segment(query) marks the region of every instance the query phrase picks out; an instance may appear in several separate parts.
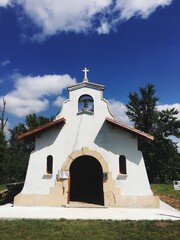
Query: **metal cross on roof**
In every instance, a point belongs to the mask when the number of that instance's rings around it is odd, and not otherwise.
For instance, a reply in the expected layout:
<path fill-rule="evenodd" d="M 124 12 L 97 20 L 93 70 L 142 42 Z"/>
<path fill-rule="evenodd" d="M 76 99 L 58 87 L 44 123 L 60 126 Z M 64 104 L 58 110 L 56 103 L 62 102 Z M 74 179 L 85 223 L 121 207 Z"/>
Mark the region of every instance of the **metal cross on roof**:
<path fill-rule="evenodd" d="M 85 69 L 81 71 L 84 72 L 84 79 L 83 80 L 84 82 L 88 82 L 87 74 L 89 71 L 85 66 Z"/>

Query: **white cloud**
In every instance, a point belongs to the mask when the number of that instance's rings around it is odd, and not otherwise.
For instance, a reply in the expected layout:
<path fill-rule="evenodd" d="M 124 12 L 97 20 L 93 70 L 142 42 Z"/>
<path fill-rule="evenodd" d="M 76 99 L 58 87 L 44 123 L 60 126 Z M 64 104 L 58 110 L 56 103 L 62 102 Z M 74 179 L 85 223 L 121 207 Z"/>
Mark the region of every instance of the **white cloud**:
<path fill-rule="evenodd" d="M 113 100 L 115 99 L 110 99 L 109 102 L 109 106 L 111 111 L 118 120 L 128 125 L 132 125 L 132 124 L 129 120 L 129 119 L 125 113 L 126 109 L 127 111 L 125 104 L 119 101 Z"/>
<path fill-rule="evenodd" d="M 10 64 L 10 60 L 6 60 L 2 62 L 0 62 L 0 67 L 4 67 L 9 64 Z"/>
<path fill-rule="evenodd" d="M 6 7 L 9 3 L 10 5 L 10 1 L 12 0 L 0 0 L 0 7 Z"/>
<path fill-rule="evenodd" d="M 166 6 L 172 3 L 173 0 L 132 0 L 118 0 L 115 2 L 117 2 L 116 6 L 117 12 L 120 8 L 121 13 L 120 18 L 124 20 L 128 20 L 130 18 L 134 16 L 139 16 L 143 18 L 147 18 L 150 14 L 156 10 L 156 8 L 161 6 L 162 7 Z"/>
<path fill-rule="evenodd" d="M 18 0 L 18 3 L 22 5 L 25 12 L 40 29 L 41 27 L 41 33 L 36 35 L 35 38 L 41 40 L 47 36 L 53 35 L 63 31 L 67 32 L 71 31 L 76 33 L 83 32 L 87 32 L 92 26 L 92 21 L 95 15 L 95 14 L 99 13 L 105 9 L 111 2 L 111 0 L 97 0 L 92 1 L 76 0 L 77 1 L 71 0 L 66 1 L 64 0 L 52 0 L 50 5 L 48 0 Z"/>
<path fill-rule="evenodd" d="M 23 76 L 17 73 L 14 77 L 15 85 L 15 89 L 4 96 L 0 96 L 0 102 L 3 97 L 7 101 L 6 107 L 6 111 L 17 116 L 22 117 L 28 114 L 33 113 L 37 113 L 43 111 L 47 109 L 49 105 L 49 97 L 52 96 L 61 95 L 63 90 L 67 88 L 67 87 L 76 83 L 75 79 L 73 79 L 68 75 L 57 75 L 31 76 Z"/>
<path fill-rule="evenodd" d="M 180 154 L 180 140 L 178 143 L 177 141 L 178 151 Z"/>
<path fill-rule="evenodd" d="M 144 18 L 148 17 L 149 15 L 159 7 L 163 7 L 167 6 L 172 3 L 173 0 L 118 0 L 93 0 L 89 1 L 81 0 L 50 0 L 8 0 L 0 0 L 2 5 L 2 6 L 6 6 L 10 1 L 12 5 L 17 6 L 17 4 L 21 5 L 24 12 L 34 23 L 35 25 L 39 27 L 39 33 L 33 36 L 35 39 L 44 40 L 46 37 L 63 32 L 69 32 L 69 31 L 77 33 L 82 32 L 94 31 L 100 34 L 105 34 L 109 33 L 111 29 L 115 29 L 118 24 L 122 21 L 125 21 L 134 16 L 138 16 Z M 21 16 L 22 19 L 22 13 Z"/>
<path fill-rule="evenodd" d="M 58 96 L 54 102 L 53 101 L 53 105 L 58 107 L 62 106 L 63 102 L 67 99 L 61 96 Z"/>
<path fill-rule="evenodd" d="M 126 109 L 127 111 L 125 104 L 119 101 L 113 100 L 115 99 L 110 99 L 109 101 L 109 105 L 110 109 L 117 119 L 129 125 L 133 125 L 132 124 L 129 120 L 129 119 L 125 113 Z M 179 112 L 177 115 L 177 118 L 180 120 L 180 103 L 175 103 L 173 104 L 169 104 L 159 105 L 158 104 L 157 109 L 160 111 L 168 109 L 170 109 L 174 108 L 178 110 Z"/>
<path fill-rule="evenodd" d="M 9 133 L 10 125 L 9 121 L 7 121 L 5 127 L 4 131 L 7 138 L 7 140 L 10 136 L 10 131 Z"/>
<path fill-rule="evenodd" d="M 9 128 L 10 130 L 10 123 L 7 118 L 7 122 L 5 117 L 6 124 L 4 128 L 4 132 L 7 139 L 9 139 L 10 135 Z"/>
<path fill-rule="evenodd" d="M 169 139 L 170 139 L 174 142 L 177 143 L 178 151 L 180 154 L 180 139 L 173 136 L 170 136 Z"/>
<path fill-rule="evenodd" d="M 110 28 L 111 28 L 109 24 L 106 22 L 102 22 L 100 26 L 100 27 L 97 28 L 97 32 L 100 34 L 108 34 L 110 32 Z"/>
<path fill-rule="evenodd" d="M 69 75 L 54 75 L 34 76 L 21 76 L 19 75 L 15 85 L 17 90 L 13 91 L 13 95 L 19 96 L 25 99 L 28 98 L 40 98 L 46 96 L 61 94 L 63 90 L 64 89 L 68 86 L 75 83 L 75 79 L 74 81 Z"/>

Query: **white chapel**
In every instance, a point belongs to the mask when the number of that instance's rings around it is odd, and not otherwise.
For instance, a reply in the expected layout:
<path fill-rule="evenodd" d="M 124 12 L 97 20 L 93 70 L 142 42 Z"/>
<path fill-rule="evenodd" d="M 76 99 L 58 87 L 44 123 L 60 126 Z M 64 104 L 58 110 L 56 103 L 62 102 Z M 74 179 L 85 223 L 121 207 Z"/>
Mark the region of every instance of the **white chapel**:
<path fill-rule="evenodd" d="M 128 126 L 118 121 L 110 111 L 108 101 L 104 99 L 103 94 L 105 86 L 88 81 L 88 71 L 85 67 L 83 81 L 68 88 L 69 94 L 69 98 L 64 102 L 60 113 L 57 115 L 55 120 L 47 124 L 19 136 L 19 139 L 28 138 L 35 140 L 35 149 L 30 155 L 26 178 L 23 189 L 14 199 L 15 206 L 66 206 L 97 205 L 108 207 L 125 207 L 129 208 L 136 207 L 159 207 L 159 198 L 152 193 L 149 183 L 142 153 L 138 148 L 138 141 L 153 141 L 153 136 Z"/>

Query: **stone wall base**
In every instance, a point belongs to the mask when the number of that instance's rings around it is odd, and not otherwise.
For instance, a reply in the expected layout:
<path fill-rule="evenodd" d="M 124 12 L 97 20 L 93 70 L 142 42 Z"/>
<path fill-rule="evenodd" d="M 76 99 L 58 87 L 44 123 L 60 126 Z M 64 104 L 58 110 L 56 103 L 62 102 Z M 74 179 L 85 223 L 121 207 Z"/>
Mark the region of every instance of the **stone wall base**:
<path fill-rule="evenodd" d="M 15 198 L 14 203 L 15 206 L 51 206 L 58 207 L 69 206 L 69 204 L 63 204 L 63 201 L 60 201 L 60 195 L 58 199 L 56 194 L 56 198 L 53 198 L 52 195 L 48 194 L 40 194 L 42 195 L 36 194 L 23 194 L 19 193 Z M 111 205 L 111 201 L 108 201 L 110 202 L 104 206 L 108 207 L 112 207 L 129 208 L 159 208 L 160 204 L 159 203 L 159 197 L 157 196 L 120 196 L 120 197 L 116 203 L 115 205 L 113 200 Z"/>
<path fill-rule="evenodd" d="M 14 205 L 17 206 L 55 206 L 60 207 L 61 205 L 59 199 L 52 199 L 51 195 L 49 194 L 19 194 L 15 197 L 14 201 Z"/>
<path fill-rule="evenodd" d="M 96 151 L 91 150 L 87 147 L 83 147 L 83 148 L 70 154 L 64 163 L 61 169 L 63 171 L 70 171 L 70 167 L 72 162 L 79 157 L 84 156 L 91 156 L 95 158 L 101 164 L 103 173 L 107 173 L 107 178 L 103 179 L 104 203 L 105 207 L 111 207 L 134 208 L 159 208 L 159 197 L 155 196 L 125 196 L 121 195 L 121 191 L 120 187 L 117 187 L 115 181 L 112 177 L 112 173 L 110 171 L 107 163 L 101 154 Z M 55 186 L 50 188 L 50 194 L 25 194 L 21 193 L 16 196 L 14 201 L 14 205 L 19 206 L 56 206 L 60 207 L 65 206 L 70 206 L 69 199 L 70 191 L 69 187 L 70 183 L 70 179 L 57 179 L 55 182 Z"/>
<path fill-rule="evenodd" d="M 67 203 L 68 199 L 68 191 L 66 191 L 68 188 L 68 181 L 56 181 L 55 186 L 50 189 L 50 194 L 23 194 L 22 192 L 15 196 L 14 201 L 14 205 L 17 206 L 59 206 L 57 207 L 63 206 Z"/>
<path fill-rule="evenodd" d="M 119 202 L 116 207 L 127 208 L 158 208 L 160 207 L 160 203 L 159 198 L 158 196 L 121 196 L 119 200 Z"/>

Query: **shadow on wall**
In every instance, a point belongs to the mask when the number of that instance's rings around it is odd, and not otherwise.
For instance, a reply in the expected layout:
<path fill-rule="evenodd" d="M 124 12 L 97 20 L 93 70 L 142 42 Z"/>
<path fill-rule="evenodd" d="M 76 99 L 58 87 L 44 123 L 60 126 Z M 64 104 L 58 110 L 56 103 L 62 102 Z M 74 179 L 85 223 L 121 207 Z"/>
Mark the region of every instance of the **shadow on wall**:
<path fill-rule="evenodd" d="M 42 133 L 38 138 L 37 136 L 35 150 L 40 150 L 46 147 L 48 147 L 54 144 L 55 141 L 59 135 L 64 125 L 62 126 L 58 126 L 53 128 L 49 130 L 48 129 L 48 134 L 46 131 Z"/>
<path fill-rule="evenodd" d="M 136 164 L 137 166 L 140 163 L 142 156 L 141 152 L 137 149 L 137 145 L 136 136 L 121 129 L 116 127 L 114 127 L 105 122 L 104 122 L 95 139 L 94 142 L 97 145 L 101 148 L 118 156 L 123 155 L 125 155 L 128 160 Z"/>

